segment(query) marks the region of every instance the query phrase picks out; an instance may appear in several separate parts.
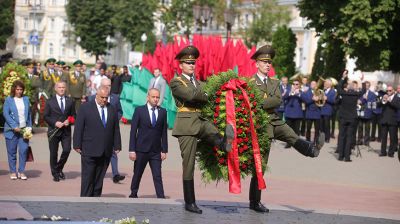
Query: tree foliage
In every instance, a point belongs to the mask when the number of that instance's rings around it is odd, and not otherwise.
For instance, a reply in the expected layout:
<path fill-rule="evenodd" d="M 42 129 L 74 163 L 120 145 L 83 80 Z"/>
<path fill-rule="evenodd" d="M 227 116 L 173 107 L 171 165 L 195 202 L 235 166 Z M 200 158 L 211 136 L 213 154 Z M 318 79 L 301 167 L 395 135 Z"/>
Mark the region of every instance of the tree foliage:
<path fill-rule="evenodd" d="M 276 50 L 276 55 L 273 60 L 273 64 L 276 72 L 279 76 L 286 75 L 284 76 L 290 77 L 294 75 L 296 66 L 294 61 L 296 45 L 297 38 L 291 29 L 284 25 L 285 26 L 278 27 L 272 38 L 272 47 Z"/>
<path fill-rule="evenodd" d="M 69 21 L 74 28 L 75 35 L 81 38 L 80 46 L 86 50 L 89 54 L 96 55 L 96 60 L 100 54 L 101 55 L 105 54 L 109 45 L 106 41 L 107 35 L 114 36 L 114 29 L 111 23 L 111 19 L 114 14 L 110 7 L 111 1 L 107 0 L 99 0 L 95 3 L 91 1 L 85 0 L 70 0 L 66 8 L 67 13 Z"/>
<path fill-rule="evenodd" d="M 251 46 L 256 45 L 260 42 L 271 41 L 273 32 L 275 27 L 281 25 L 287 24 L 290 19 L 290 14 L 288 8 L 285 6 L 281 6 L 277 4 L 276 0 L 260 0 L 259 3 L 262 6 L 255 9 L 254 17 L 252 23 L 249 28 L 245 32 L 245 42 L 247 46 Z"/>
<path fill-rule="evenodd" d="M 157 0 L 137 1 L 139 0 L 133 1 L 118 0 L 113 2 L 113 7 L 114 15 L 112 19 L 112 24 L 114 24 L 115 29 L 119 31 L 133 46 L 137 46 L 142 45 L 141 36 L 145 32 L 148 38 L 145 44 L 147 49 L 153 50 L 155 48 L 154 23 L 154 13 L 157 7 Z"/>
<path fill-rule="evenodd" d="M 5 49 L 7 43 L 7 39 L 13 34 L 14 26 L 14 7 L 15 1 L 13 0 L 1 0 L 0 3 L 0 49 Z"/>
<path fill-rule="evenodd" d="M 97 57 L 106 53 L 108 47 L 112 47 L 112 44 L 105 42 L 108 35 L 113 37 L 117 31 L 132 44 L 133 48 L 141 46 L 141 36 L 144 32 L 148 37 L 146 44 L 146 49 L 155 49 L 155 37 L 153 32 L 154 28 L 154 13 L 158 3 L 154 0 L 145 1 L 137 0 L 127 1 L 119 0 L 115 1 L 111 0 L 98 0 L 95 2 L 87 0 L 70 0 L 66 8 L 68 19 L 74 28 L 74 35 L 81 37 L 80 45 L 89 53 Z"/>
<path fill-rule="evenodd" d="M 325 68 L 324 61 L 323 53 L 322 40 L 321 38 L 318 42 L 317 49 L 314 57 L 314 61 L 311 74 L 311 80 L 317 80 L 320 75 L 321 77 L 324 73 L 324 66 Z"/>
<path fill-rule="evenodd" d="M 346 1 L 336 0 L 327 1 L 311 0 L 301 0 L 298 5 L 301 11 L 300 15 L 310 20 L 309 27 L 313 27 L 319 33 L 325 33 L 335 39 L 342 40 L 340 46 L 346 54 L 353 58 L 357 58 L 357 68 L 368 71 L 379 69 L 389 69 L 395 71 L 399 71 L 398 63 L 392 63 L 398 58 L 393 58 L 399 55 L 399 49 L 395 43 L 400 39 L 398 29 L 400 13 L 400 0 L 350 0 Z"/>

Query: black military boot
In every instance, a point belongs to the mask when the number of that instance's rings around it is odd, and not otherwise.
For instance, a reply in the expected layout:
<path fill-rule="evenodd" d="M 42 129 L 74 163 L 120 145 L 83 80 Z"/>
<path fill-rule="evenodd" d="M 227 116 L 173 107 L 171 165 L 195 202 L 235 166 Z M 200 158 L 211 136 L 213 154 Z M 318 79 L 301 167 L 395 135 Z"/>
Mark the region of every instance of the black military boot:
<path fill-rule="evenodd" d="M 202 210 L 198 208 L 195 202 L 194 184 L 194 180 L 183 180 L 184 199 L 185 203 L 185 210 L 187 210 L 187 211 L 199 214 L 202 214 Z"/>
<path fill-rule="evenodd" d="M 269 209 L 264 206 L 260 201 L 261 201 L 261 190 L 258 189 L 257 180 L 256 176 L 251 178 L 249 193 L 249 199 L 250 203 L 249 208 L 257 212 L 264 213 L 268 213 L 269 211 Z"/>
<path fill-rule="evenodd" d="M 320 150 L 322 147 L 324 143 L 324 134 L 321 133 L 318 139 L 316 144 L 306 141 L 302 139 L 298 139 L 293 146 L 298 152 L 305 156 L 310 157 L 318 157 Z"/>

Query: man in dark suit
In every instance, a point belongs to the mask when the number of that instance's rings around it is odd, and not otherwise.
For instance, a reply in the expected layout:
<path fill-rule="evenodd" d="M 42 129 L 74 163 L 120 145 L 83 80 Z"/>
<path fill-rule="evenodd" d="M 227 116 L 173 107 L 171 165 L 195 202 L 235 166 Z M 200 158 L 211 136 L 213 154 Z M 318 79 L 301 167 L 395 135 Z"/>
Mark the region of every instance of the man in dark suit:
<path fill-rule="evenodd" d="M 151 79 L 149 84 L 148 89 L 155 88 L 159 90 L 160 94 L 160 99 L 158 103 L 158 106 L 161 106 L 164 100 L 165 89 L 167 84 L 165 80 L 162 76 L 160 69 L 156 68 L 155 70 L 154 68 L 154 77 Z"/>
<path fill-rule="evenodd" d="M 113 151 L 111 159 L 111 164 L 113 180 L 114 183 L 118 183 L 126 178 L 122 174 L 121 176 L 118 170 L 118 157 L 117 152 Z M 110 93 L 109 98 L 108 96 L 107 102 L 111 104 L 116 110 L 118 115 L 118 120 L 120 120 L 123 114 L 122 107 L 120 101 L 120 99 L 118 95 L 113 93 Z M 110 89 L 112 84 L 110 79 L 102 79 L 100 83 L 100 86 L 104 86 Z M 89 97 L 89 101 L 94 101 L 97 95 L 93 95 Z"/>
<path fill-rule="evenodd" d="M 343 73 L 343 76 L 339 83 L 338 93 L 340 98 L 339 117 L 339 131 L 338 144 L 337 149 L 339 153 L 339 160 L 342 161 L 351 162 L 350 155 L 352 139 L 354 135 L 354 131 L 356 127 L 357 117 L 357 102 L 361 96 L 365 93 L 365 83 L 362 83 L 362 91 L 357 91 L 351 84 L 347 85 L 348 78 L 347 73 Z M 363 82 L 363 75 L 361 79 Z"/>
<path fill-rule="evenodd" d="M 77 152 L 81 154 L 81 197 L 97 197 L 101 196 L 104 177 L 110 161 L 114 149 L 118 153 L 121 149 L 121 138 L 117 110 L 110 104 L 106 104 L 110 93 L 110 88 L 101 85 L 97 91 L 95 101 L 89 102 L 81 105 L 75 124 L 73 139 L 73 147 Z"/>
<path fill-rule="evenodd" d="M 324 89 L 325 95 L 324 100 L 325 98 L 325 104 L 322 106 L 321 111 L 321 131 L 326 134 L 325 135 L 325 142 L 329 143 L 330 139 L 330 123 L 331 117 L 333 113 L 333 107 L 335 102 L 336 94 L 335 90 L 332 87 L 332 80 L 330 79 L 326 79 L 324 83 Z"/>
<path fill-rule="evenodd" d="M 64 81 L 60 81 L 55 84 L 55 91 L 56 95 L 50 98 L 46 103 L 44 114 L 44 119 L 48 125 L 49 146 L 50 150 L 50 166 L 52 175 L 55 182 L 59 182 L 60 179 L 66 179 L 63 171 L 64 166 L 69 156 L 71 149 L 71 127 L 68 120 L 68 116 L 75 116 L 75 112 L 74 105 L 71 99 L 65 96 L 66 87 L 66 83 Z M 60 141 L 62 146 L 63 150 L 59 160 L 57 162 L 58 156 L 58 148 Z"/>
<path fill-rule="evenodd" d="M 394 157 L 394 154 L 397 148 L 398 139 L 397 134 L 397 110 L 400 109 L 400 98 L 396 95 L 392 86 L 387 86 L 387 93 L 383 96 L 381 104 L 382 108 L 382 114 L 380 122 L 381 126 L 381 152 L 378 156 L 385 156 Z M 387 138 L 389 132 L 390 138 L 390 144 L 388 154 L 386 149 L 387 145 Z"/>
<path fill-rule="evenodd" d="M 131 126 L 129 153 L 129 158 L 133 161 L 135 161 L 134 166 L 134 173 L 131 185 L 131 193 L 129 197 L 133 198 L 137 198 L 137 193 L 139 189 L 141 178 L 147 163 L 149 163 L 152 172 L 154 185 L 155 187 L 157 198 L 165 198 L 162 180 L 161 169 L 161 162 L 166 159 L 168 150 L 167 133 L 167 111 L 163 108 L 157 106 L 160 99 L 160 94 L 159 90 L 155 88 L 151 88 L 148 92 L 147 99 L 147 104 L 136 108 L 132 119 Z"/>

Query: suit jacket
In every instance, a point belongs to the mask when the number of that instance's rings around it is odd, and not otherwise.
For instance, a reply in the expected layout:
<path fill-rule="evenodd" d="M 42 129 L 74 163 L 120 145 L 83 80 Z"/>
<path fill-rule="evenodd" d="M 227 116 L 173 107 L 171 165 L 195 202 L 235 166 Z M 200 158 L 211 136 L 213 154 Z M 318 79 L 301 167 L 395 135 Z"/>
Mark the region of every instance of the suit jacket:
<path fill-rule="evenodd" d="M 18 112 L 14 99 L 15 98 L 10 96 L 5 99 L 5 101 L 3 107 L 3 115 L 5 119 L 4 128 L 4 135 L 6 139 L 11 139 L 13 138 L 15 134 L 13 130 L 14 129 L 19 127 L 19 119 Z M 26 123 L 26 127 L 32 127 L 31 113 L 29 99 L 27 96 L 23 96 L 23 100 L 24 104 L 25 107 L 24 112 Z"/>
<path fill-rule="evenodd" d="M 113 149 L 117 150 L 121 150 L 121 138 L 118 117 L 116 110 L 111 104 L 107 104 L 107 116 L 106 127 L 104 127 L 95 100 L 84 104 L 80 107 L 75 124 L 73 139 L 73 149 L 81 149 L 83 156 L 94 157 L 99 157 L 104 156 L 109 157 L 112 155 Z"/>
<path fill-rule="evenodd" d="M 283 98 L 286 102 L 285 103 L 285 117 L 289 118 L 298 119 L 303 118 L 302 103 L 301 94 L 303 94 L 299 92 L 299 94 L 291 94 L 290 92 L 286 92 L 286 93 Z"/>
<path fill-rule="evenodd" d="M 283 85 L 281 84 L 278 86 L 280 87 L 281 95 L 281 97 L 284 92 L 285 94 L 291 91 L 291 87 L 288 83 L 285 88 L 284 86 L 283 88 Z M 285 110 L 285 102 L 286 104 L 285 100 L 282 100 L 282 102 L 276 111 L 279 112 L 283 113 Z"/>
<path fill-rule="evenodd" d="M 45 107 L 43 117 L 44 115 L 44 119 L 48 125 L 48 133 L 52 133 L 52 130 L 56 128 L 54 124 L 58 121 L 63 122 L 70 116 L 74 116 L 75 118 L 75 111 L 74 104 L 70 98 L 69 97 L 65 97 L 64 104 L 64 113 L 62 112 L 57 100 L 57 96 L 54 96 L 47 100 Z M 64 127 L 57 131 L 58 132 L 54 135 L 56 136 L 60 136 L 63 134 L 70 136 L 71 134 L 71 125 L 66 126 L 68 127 Z"/>
<path fill-rule="evenodd" d="M 164 108 L 158 107 L 158 116 L 155 127 L 152 126 L 147 104 L 142 106 L 137 107 L 132 118 L 131 127 L 130 138 L 129 151 L 132 152 L 138 151 L 139 152 L 161 152 L 168 153 L 167 130 L 167 112 Z"/>
<path fill-rule="evenodd" d="M 111 93 L 116 94 L 120 94 L 122 91 L 122 86 L 121 75 L 115 74 L 111 77 L 111 83 L 112 81 L 111 88 Z"/>
<path fill-rule="evenodd" d="M 183 76 L 179 76 L 172 79 L 170 83 L 170 87 L 175 100 L 176 105 L 178 109 L 174 126 L 172 133 L 173 136 L 179 136 L 183 135 L 187 136 L 196 135 L 199 133 L 201 126 L 201 120 L 206 120 L 201 117 L 200 110 L 204 104 L 208 101 L 208 97 L 203 89 L 204 84 L 196 80 L 196 87 L 187 79 Z M 188 107 L 194 109 L 198 109 L 198 112 L 183 112 L 178 110 L 185 107 Z"/>
<path fill-rule="evenodd" d="M 160 92 L 160 99 L 159 103 L 161 106 L 164 100 L 165 89 L 167 84 L 164 78 L 160 75 L 158 82 L 154 85 L 156 78 L 154 77 L 151 79 L 149 84 L 148 89 L 153 88 L 153 84 L 154 86 L 154 88 L 158 89 Z"/>
<path fill-rule="evenodd" d="M 336 97 L 336 93 L 334 89 L 333 88 L 329 88 L 331 89 L 326 93 L 325 94 L 327 98 L 324 105 L 321 109 L 321 115 L 330 116 L 332 115 L 335 102 Z"/>
<path fill-rule="evenodd" d="M 391 102 L 384 103 L 386 104 L 380 103 L 380 104 L 382 108 L 382 113 L 380 121 L 381 124 L 385 124 L 393 126 L 397 126 L 397 110 L 399 110 L 400 108 L 400 98 L 395 94 Z"/>
<path fill-rule="evenodd" d="M 307 92 L 301 94 L 301 97 L 303 101 L 306 105 L 306 109 L 305 118 L 308 119 L 320 119 L 321 117 L 321 112 L 320 107 L 317 106 L 312 98 L 314 94 L 313 95 L 313 91 L 310 87 Z"/>
<path fill-rule="evenodd" d="M 348 121 L 352 121 L 356 119 L 357 119 L 357 102 L 361 96 L 365 93 L 365 83 L 362 83 L 362 91 L 349 90 L 345 91 L 343 88 L 345 82 L 346 83 L 347 82 L 347 78 L 345 79 L 341 79 L 339 82 L 338 94 L 341 99 L 341 101 L 339 109 L 339 119 Z"/>
<path fill-rule="evenodd" d="M 110 96 L 110 102 L 109 102 L 116 110 L 118 114 L 118 120 L 120 120 L 121 119 L 123 114 L 122 107 L 121 105 L 119 96 L 116 94 L 111 93 Z M 96 97 L 96 95 L 92 95 L 88 97 L 89 101 L 94 101 Z"/>

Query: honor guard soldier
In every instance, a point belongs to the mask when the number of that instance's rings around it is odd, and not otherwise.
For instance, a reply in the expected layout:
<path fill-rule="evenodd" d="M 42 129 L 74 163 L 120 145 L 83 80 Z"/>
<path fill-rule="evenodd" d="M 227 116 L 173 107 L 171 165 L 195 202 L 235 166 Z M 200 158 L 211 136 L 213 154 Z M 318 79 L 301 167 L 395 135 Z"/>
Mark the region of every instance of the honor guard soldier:
<path fill-rule="evenodd" d="M 37 112 L 37 107 L 39 99 L 38 96 L 42 88 L 42 81 L 39 73 L 35 72 L 34 65 L 35 62 L 30 59 L 27 59 L 24 64 L 26 67 L 27 71 L 27 75 L 30 81 L 31 86 L 32 90 L 32 98 L 33 104 L 31 108 L 32 113 L 32 123 L 36 125 L 38 125 L 39 114 Z"/>
<path fill-rule="evenodd" d="M 74 102 L 76 113 L 78 113 L 81 103 L 85 101 L 86 95 L 86 80 L 85 76 L 86 75 L 81 72 L 81 68 L 83 63 L 81 60 L 78 60 L 73 63 L 74 67 L 74 70 L 69 72 L 67 81 L 68 85 L 68 93 Z"/>
<path fill-rule="evenodd" d="M 179 66 L 182 70 L 182 74 L 172 79 L 170 83 L 170 87 L 175 100 L 178 111 L 172 135 L 178 138 L 182 157 L 183 179 L 183 187 L 184 193 L 185 209 L 190 212 L 201 214 L 202 210 L 198 208 L 195 201 L 194 182 L 195 157 L 197 148 L 198 139 L 204 140 L 213 146 L 217 146 L 227 151 L 231 151 L 231 143 L 234 136 L 234 132 L 232 126 L 228 124 L 226 128 L 224 137 L 220 135 L 218 129 L 209 121 L 201 117 L 201 109 L 209 99 L 203 88 L 203 83 L 196 79 L 194 72 L 195 70 L 195 63 L 200 54 L 197 48 L 193 46 L 187 46 L 176 55 L 175 59 L 179 61 Z"/>
<path fill-rule="evenodd" d="M 317 157 L 324 143 L 324 135 L 321 134 L 316 144 L 300 139 L 298 135 L 280 118 L 276 112 L 276 108 L 279 107 L 282 102 L 281 92 L 279 88 L 279 80 L 268 77 L 268 73 L 270 69 L 273 57 L 275 56 L 275 52 L 270 45 L 265 45 L 256 51 L 251 58 L 255 60 L 258 71 L 252 78 L 250 81 L 254 82 L 264 96 L 264 101 L 262 107 L 268 114 L 270 119 L 269 123 L 267 125 L 267 133 L 270 139 L 277 139 L 288 143 L 296 149 L 297 151 L 305 156 L 312 157 Z M 250 183 L 249 197 L 250 203 L 250 209 L 264 213 L 270 210 L 261 204 L 261 192 L 258 188 L 257 178 L 253 176 Z"/>
<path fill-rule="evenodd" d="M 50 58 L 46 60 L 45 65 L 46 69 L 43 70 L 41 76 L 43 84 L 43 90 L 46 95 L 45 94 L 46 99 L 48 99 L 53 95 L 54 91 L 54 83 L 58 82 L 58 78 L 59 79 L 56 73 L 55 66 L 56 59 L 52 58 Z"/>

